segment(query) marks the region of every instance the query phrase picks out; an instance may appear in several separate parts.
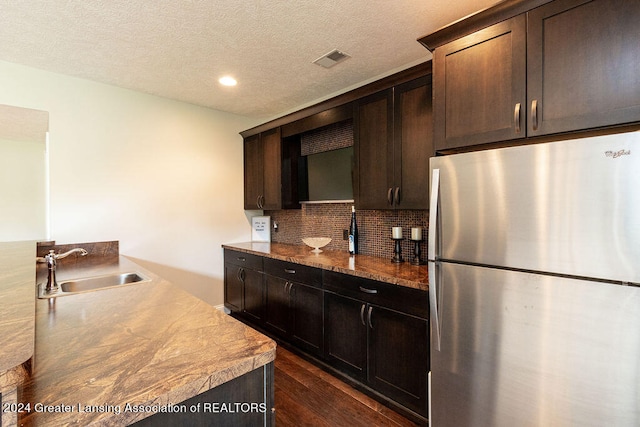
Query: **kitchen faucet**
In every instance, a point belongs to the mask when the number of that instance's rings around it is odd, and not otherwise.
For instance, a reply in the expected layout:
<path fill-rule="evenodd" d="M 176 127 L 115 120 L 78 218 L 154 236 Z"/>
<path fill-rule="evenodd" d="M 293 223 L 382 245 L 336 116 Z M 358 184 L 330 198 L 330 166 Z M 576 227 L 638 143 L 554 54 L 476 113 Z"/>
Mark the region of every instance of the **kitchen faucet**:
<path fill-rule="evenodd" d="M 61 254 L 56 254 L 54 250 L 50 250 L 48 254 L 43 257 L 38 257 L 36 262 L 46 262 L 48 267 L 48 276 L 46 285 L 45 290 L 48 293 L 52 291 L 57 290 L 58 286 L 56 279 L 56 268 L 57 260 L 64 258 L 70 255 L 70 254 L 78 252 L 81 256 L 85 256 L 89 253 L 85 249 L 81 248 L 75 248 Z"/>

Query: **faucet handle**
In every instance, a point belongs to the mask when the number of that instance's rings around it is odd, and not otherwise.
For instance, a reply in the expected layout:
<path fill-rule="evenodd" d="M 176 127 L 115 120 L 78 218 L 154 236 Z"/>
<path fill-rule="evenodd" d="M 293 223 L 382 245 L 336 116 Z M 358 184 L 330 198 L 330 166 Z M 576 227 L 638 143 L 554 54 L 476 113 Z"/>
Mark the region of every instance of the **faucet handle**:
<path fill-rule="evenodd" d="M 57 259 L 57 257 L 55 253 L 55 250 L 49 250 L 48 254 L 42 257 L 36 257 L 36 262 L 39 263 L 48 263 L 52 261 L 53 260 Z"/>

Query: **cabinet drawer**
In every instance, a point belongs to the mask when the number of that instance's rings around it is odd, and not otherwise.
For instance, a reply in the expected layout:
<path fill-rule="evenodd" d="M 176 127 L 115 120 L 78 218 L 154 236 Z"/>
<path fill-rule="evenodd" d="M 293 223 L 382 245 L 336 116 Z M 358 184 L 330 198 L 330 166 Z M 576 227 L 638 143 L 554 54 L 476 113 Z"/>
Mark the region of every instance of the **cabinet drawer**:
<path fill-rule="evenodd" d="M 224 262 L 248 268 L 259 271 L 262 271 L 263 265 L 263 257 L 255 255 L 242 252 L 225 249 L 224 252 Z"/>
<path fill-rule="evenodd" d="M 323 278 L 324 289 L 346 296 L 409 314 L 426 319 L 428 318 L 429 303 L 428 302 L 428 292 L 396 285 L 389 284 L 373 280 L 343 274 L 330 271 L 324 271 Z"/>
<path fill-rule="evenodd" d="M 322 288 L 322 270 L 317 268 L 306 266 L 298 264 L 274 259 L 268 258 L 264 258 L 264 273 L 277 277 L 319 288 Z"/>

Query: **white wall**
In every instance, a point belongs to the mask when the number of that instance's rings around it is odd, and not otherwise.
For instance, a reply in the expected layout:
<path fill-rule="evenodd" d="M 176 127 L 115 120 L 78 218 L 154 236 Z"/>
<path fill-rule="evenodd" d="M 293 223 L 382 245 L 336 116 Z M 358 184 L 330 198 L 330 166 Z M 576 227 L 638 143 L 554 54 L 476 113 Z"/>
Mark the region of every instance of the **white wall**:
<path fill-rule="evenodd" d="M 35 240 L 46 238 L 46 222 L 45 215 L 46 211 L 45 198 L 45 141 L 21 141 L 0 139 L 0 241 Z"/>
<path fill-rule="evenodd" d="M 50 145 L 51 238 L 60 243 L 120 240 L 120 253 L 132 258 L 214 305 L 223 302 L 223 269 L 221 243 L 251 240 L 250 223 L 243 209 L 242 140 L 238 132 L 258 124 L 252 119 L 85 80 L 74 78 L 0 61 L 0 103 L 49 111 Z"/>

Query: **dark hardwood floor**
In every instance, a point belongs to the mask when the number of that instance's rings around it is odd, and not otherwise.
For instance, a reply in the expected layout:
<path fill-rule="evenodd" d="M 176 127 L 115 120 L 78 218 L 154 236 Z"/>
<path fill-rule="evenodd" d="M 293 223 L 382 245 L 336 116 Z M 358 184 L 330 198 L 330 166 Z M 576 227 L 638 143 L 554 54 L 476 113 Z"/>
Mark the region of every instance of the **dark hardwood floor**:
<path fill-rule="evenodd" d="M 323 426 L 332 427 L 347 426 L 351 427 L 392 426 L 415 426 L 416 424 L 378 402 L 365 395 L 321 369 L 278 345 L 275 363 L 275 392 L 276 426 Z"/>

